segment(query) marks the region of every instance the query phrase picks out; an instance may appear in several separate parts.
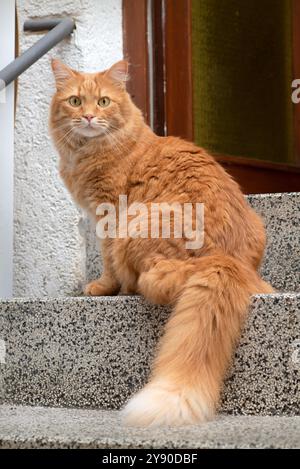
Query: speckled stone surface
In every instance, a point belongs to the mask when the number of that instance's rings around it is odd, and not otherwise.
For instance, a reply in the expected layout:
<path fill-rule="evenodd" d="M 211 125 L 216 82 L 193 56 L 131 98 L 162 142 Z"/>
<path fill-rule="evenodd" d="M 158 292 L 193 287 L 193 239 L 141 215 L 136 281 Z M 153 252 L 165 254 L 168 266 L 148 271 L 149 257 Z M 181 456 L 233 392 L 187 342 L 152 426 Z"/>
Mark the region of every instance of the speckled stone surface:
<path fill-rule="evenodd" d="M 167 427 L 159 429 L 142 429 L 123 427 L 119 413 L 114 411 L 85 410 L 0 406 L 0 448 L 107 448 L 111 449 L 120 448 L 172 449 L 187 448 L 199 449 L 220 448 L 300 448 L 300 417 L 268 417 L 220 416 L 214 421 L 195 426 L 188 426 L 183 428 Z"/>
<path fill-rule="evenodd" d="M 36 405 L 71 406 L 117 408 L 126 400 L 135 389 L 141 387 L 146 378 L 157 339 L 168 312 L 163 308 L 149 305 L 139 297 L 122 297 L 46 299 L 33 300 L 19 299 L 0 303 L 0 333 L 6 342 L 6 365 L 2 367 L 5 384 L 5 399 L 12 402 Z"/>
<path fill-rule="evenodd" d="M 0 338 L 6 341 L 6 365 L 2 365 L 1 371 L 5 389 L 4 398 L 6 402 L 30 405 L 68 406 L 72 407 L 119 408 L 135 390 L 139 389 L 146 380 L 156 344 L 169 313 L 166 308 L 149 305 L 139 297 L 108 297 L 104 298 L 77 298 L 28 300 L 24 299 L 0 302 Z M 232 376 L 228 378 L 223 399 L 222 411 L 255 414 L 299 414 L 300 400 L 300 360 L 296 348 L 300 338 L 299 314 L 300 294 L 274 294 L 255 297 L 241 343 L 237 351 Z"/>
<path fill-rule="evenodd" d="M 277 193 L 273 194 L 265 194 L 251 195 L 247 196 L 248 201 L 255 211 L 261 215 L 265 223 L 267 234 L 267 247 L 262 268 L 263 277 L 271 283 L 278 290 L 287 292 L 300 291 L 300 237 L 299 233 L 300 219 L 300 193 Z M 102 269 L 101 259 L 97 245 L 96 240 L 95 230 L 90 223 L 86 224 L 86 264 L 87 280 L 89 281 L 99 277 Z"/>
<path fill-rule="evenodd" d="M 249 415 L 267 415 L 300 414 L 300 294 L 287 294 L 258 295 L 253 298 L 251 312 L 246 327 L 235 355 L 232 368 L 229 372 L 224 390 L 221 408 L 224 413 L 241 413 Z"/>
<path fill-rule="evenodd" d="M 278 290 L 287 292 L 300 291 L 300 193 L 279 193 L 275 194 L 264 194 L 248 196 L 249 204 L 263 217 L 267 232 L 267 247 L 262 268 L 263 277 L 271 283 Z"/>

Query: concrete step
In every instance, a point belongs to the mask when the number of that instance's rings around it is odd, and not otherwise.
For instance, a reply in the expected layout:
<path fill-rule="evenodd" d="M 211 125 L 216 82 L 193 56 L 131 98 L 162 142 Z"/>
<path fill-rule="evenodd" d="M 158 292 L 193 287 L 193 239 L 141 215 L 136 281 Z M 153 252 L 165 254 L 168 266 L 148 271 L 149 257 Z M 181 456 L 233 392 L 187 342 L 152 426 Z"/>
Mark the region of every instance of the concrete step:
<path fill-rule="evenodd" d="M 267 194 L 249 195 L 247 198 L 251 206 L 261 215 L 264 220 L 267 232 L 267 247 L 264 260 L 262 267 L 262 275 L 267 280 L 279 291 L 291 292 L 300 291 L 300 238 L 299 233 L 300 211 L 300 193 L 276 193 L 272 194 Z M 98 277 L 101 271 L 101 260 L 96 242 L 94 230 L 89 224 L 86 228 L 86 253 L 87 263 L 86 267 L 88 280 L 92 280 Z"/>
<path fill-rule="evenodd" d="M 300 448 L 300 417 L 281 417 L 231 416 L 221 415 L 214 421 L 199 425 L 183 427 L 184 428 L 167 427 L 159 429 L 149 429 L 129 428 L 123 426 L 118 412 L 112 411 L 14 406 L 2 405 L 0 409 L 0 448 L 90 448 L 155 449 L 174 448 L 178 449 L 241 448 Z"/>
<path fill-rule="evenodd" d="M 38 406 L 87 407 L 110 409 L 117 409 L 137 390 L 142 387 L 147 378 L 155 347 L 169 313 L 167 308 L 150 305 L 139 297 L 126 297 L 45 299 L 18 299 L 0 302 L 0 345 L 6 348 L 5 360 L 2 352 L 1 376 L 2 386 L 2 403 L 9 403 Z M 253 298 L 250 315 L 224 389 L 221 411 L 228 413 L 262 415 L 299 415 L 300 401 L 300 354 L 297 348 L 300 344 L 300 294 L 289 294 L 259 295 Z"/>
<path fill-rule="evenodd" d="M 261 271 L 264 278 L 270 282 L 274 287 L 280 291 L 291 292 L 300 291 L 300 237 L 299 233 L 300 217 L 300 193 L 275 193 L 273 194 L 265 194 L 251 195 L 247 197 L 250 204 L 256 212 L 260 214 L 264 221 L 267 233 L 267 246 Z"/>

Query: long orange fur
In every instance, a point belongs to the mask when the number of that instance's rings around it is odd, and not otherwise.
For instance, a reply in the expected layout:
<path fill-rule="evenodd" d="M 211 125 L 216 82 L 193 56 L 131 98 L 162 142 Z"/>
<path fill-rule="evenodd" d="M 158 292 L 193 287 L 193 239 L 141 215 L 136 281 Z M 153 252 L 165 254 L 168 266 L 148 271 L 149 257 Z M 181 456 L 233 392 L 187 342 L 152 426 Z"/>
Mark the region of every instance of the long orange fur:
<path fill-rule="evenodd" d="M 123 412 L 127 424 L 139 426 L 162 425 L 180 425 L 202 422 L 212 418 L 217 408 L 224 377 L 244 322 L 252 293 L 272 293 L 272 287 L 262 280 L 257 272 L 265 247 L 265 231 L 261 219 L 247 204 L 237 184 L 205 150 L 176 137 L 157 137 L 145 123 L 140 110 L 136 108 L 126 90 L 127 62 L 122 60 L 104 72 L 91 74 L 74 71 L 57 60 L 52 60 L 52 66 L 56 80 L 57 91 L 51 104 L 50 130 L 60 157 L 60 174 L 76 202 L 96 221 L 96 207 L 103 202 L 118 204 L 119 194 L 127 194 L 129 204 L 137 201 L 148 204 L 155 202 L 205 203 L 205 231 L 204 246 L 196 250 L 186 250 L 183 239 L 145 239 L 141 238 L 105 239 L 102 243 L 104 271 L 101 277 L 86 286 L 85 293 L 89 295 L 110 295 L 119 293 L 140 293 L 153 303 L 173 305 L 173 310 L 157 352 L 148 384 L 129 401 Z M 96 130 L 82 130 L 85 115 L 94 116 Z M 73 107 L 69 101 L 70 96 L 81 97 L 81 106 Z M 108 97 L 111 103 L 105 108 L 98 106 L 99 97 Z"/>

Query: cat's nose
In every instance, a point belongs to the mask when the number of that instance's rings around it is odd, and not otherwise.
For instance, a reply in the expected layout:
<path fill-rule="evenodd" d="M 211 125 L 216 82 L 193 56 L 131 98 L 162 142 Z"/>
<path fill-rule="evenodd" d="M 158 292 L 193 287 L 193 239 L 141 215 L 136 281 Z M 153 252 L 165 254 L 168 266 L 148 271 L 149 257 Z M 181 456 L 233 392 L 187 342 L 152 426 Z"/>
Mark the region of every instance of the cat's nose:
<path fill-rule="evenodd" d="M 90 123 L 94 116 L 90 114 L 88 114 L 86 115 L 82 116 Z"/>

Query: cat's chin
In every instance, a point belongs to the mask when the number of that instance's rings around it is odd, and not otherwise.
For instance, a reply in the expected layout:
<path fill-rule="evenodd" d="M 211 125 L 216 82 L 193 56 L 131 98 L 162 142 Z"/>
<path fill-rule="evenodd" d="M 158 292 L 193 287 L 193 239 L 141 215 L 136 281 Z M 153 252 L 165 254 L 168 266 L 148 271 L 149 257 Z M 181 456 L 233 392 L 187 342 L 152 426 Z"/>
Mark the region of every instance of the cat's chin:
<path fill-rule="evenodd" d="M 83 128 L 75 129 L 75 131 L 78 136 L 88 138 L 103 137 L 106 135 L 104 130 L 102 129 L 97 129 L 90 127 L 85 127 L 87 128 Z"/>

